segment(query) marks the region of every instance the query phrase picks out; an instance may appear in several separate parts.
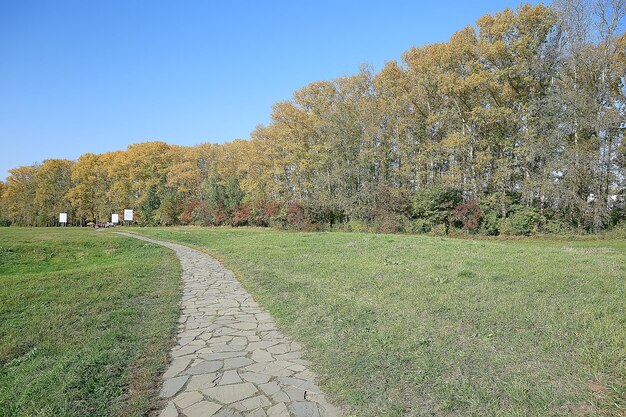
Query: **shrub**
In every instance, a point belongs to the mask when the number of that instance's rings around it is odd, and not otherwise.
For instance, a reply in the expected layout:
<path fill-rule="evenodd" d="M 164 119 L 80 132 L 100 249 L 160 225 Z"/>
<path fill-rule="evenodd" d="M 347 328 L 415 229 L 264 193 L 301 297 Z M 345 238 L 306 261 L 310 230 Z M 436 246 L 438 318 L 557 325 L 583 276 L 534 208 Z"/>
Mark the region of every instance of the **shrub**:
<path fill-rule="evenodd" d="M 483 216 L 481 225 L 481 229 L 484 234 L 492 236 L 496 236 L 500 234 L 501 231 L 499 229 L 500 225 L 499 220 L 495 212 L 491 212 L 484 215 Z"/>
<path fill-rule="evenodd" d="M 216 209 L 218 210 L 212 210 L 211 215 L 211 224 L 218 226 L 223 225 L 227 223 L 228 219 L 227 215 L 224 210 L 220 209 Z"/>
<path fill-rule="evenodd" d="M 432 229 L 433 226 L 430 220 L 422 219 L 417 219 L 412 222 L 409 231 L 412 233 L 429 233 Z"/>
<path fill-rule="evenodd" d="M 211 214 L 211 223 L 215 225 L 220 225 L 225 224 L 231 221 L 234 215 L 235 210 L 243 203 L 244 192 L 240 188 L 238 179 L 234 177 L 223 178 L 218 174 L 214 172 L 208 176 L 205 186 L 209 189 L 205 199 Z"/>
<path fill-rule="evenodd" d="M 625 220 L 626 220 L 626 209 L 623 204 L 617 205 L 616 203 L 611 209 L 609 214 L 610 220 L 610 225 L 613 226 L 617 225 Z M 617 200 L 620 201 L 621 203 L 621 200 Z"/>
<path fill-rule="evenodd" d="M 385 213 L 387 215 L 376 218 L 374 222 L 374 227 L 377 233 L 396 233 L 404 231 L 405 219 L 402 215 L 390 213 Z"/>
<path fill-rule="evenodd" d="M 265 210 L 264 209 L 265 203 L 261 203 L 257 202 L 250 207 L 250 214 L 248 217 L 248 224 L 251 225 L 266 227 L 270 224 L 265 214 Z"/>
<path fill-rule="evenodd" d="M 307 218 L 309 223 L 324 225 L 329 225 L 331 228 L 336 225 L 344 222 L 345 215 L 343 210 L 331 204 L 321 204 L 313 202 L 309 202 L 306 207 Z"/>
<path fill-rule="evenodd" d="M 280 203 L 277 201 L 270 201 L 265 204 L 263 208 L 264 214 L 264 215 L 268 220 L 273 218 L 275 217 L 280 213 L 281 207 Z"/>
<path fill-rule="evenodd" d="M 497 221 L 497 226 L 501 235 L 509 236 L 514 234 L 513 231 L 510 220 L 509 218 L 502 218 Z"/>
<path fill-rule="evenodd" d="M 301 230 L 305 231 L 306 232 L 319 232 L 323 231 L 328 230 L 326 226 L 324 224 L 320 223 L 305 222 Z"/>
<path fill-rule="evenodd" d="M 251 217 L 252 212 L 250 208 L 245 204 L 240 204 L 235 210 L 233 214 L 232 221 L 232 226 L 243 226 L 248 225 Z"/>
<path fill-rule="evenodd" d="M 213 218 L 212 211 L 208 203 L 204 201 L 197 201 L 197 202 L 189 204 L 187 208 L 191 210 L 191 216 L 193 220 L 193 224 L 197 225 L 206 226 L 213 225 Z"/>
<path fill-rule="evenodd" d="M 619 223 L 607 233 L 607 237 L 617 239 L 626 239 L 626 221 L 623 221 Z"/>
<path fill-rule="evenodd" d="M 431 231 L 428 233 L 433 236 L 446 236 L 448 232 L 446 225 L 438 224 L 437 225 L 433 225 Z"/>
<path fill-rule="evenodd" d="M 508 225 L 510 229 L 506 231 L 513 235 L 529 235 L 537 232 L 541 225 L 546 220 L 535 209 L 517 206 L 513 214 L 508 219 Z"/>
<path fill-rule="evenodd" d="M 157 211 L 161 204 L 161 201 L 158 195 L 157 191 L 156 186 L 151 186 L 148 190 L 143 202 L 139 208 L 138 213 L 138 220 L 140 225 L 145 226 L 151 226 L 156 225 L 159 221 L 159 217 Z"/>
<path fill-rule="evenodd" d="M 462 201 L 461 191 L 454 188 L 439 186 L 435 186 L 421 189 L 414 194 L 412 201 L 413 210 L 415 217 L 428 220 L 434 225 L 443 224 L 446 232 L 449 224 L 448 219 L 449 212 Z"/>
<path fill-rule="evenodd" d="M 377 190 L 375 196 L 375 203 L 374 212 L 382 212 L 399 214 L 405 217 L 410 217 L 413 211 L 409 192 L 407 190 L 400 188 L 396 188 L 386 185 L 381 185 Z"/>
<path fill-rule="evenodd" d="M 264 208 L 265 215 L 267 219 L 268 225 L 272 227 L 278 227 L 283 228 L 287 227 L 287 209 L 277 201 L 272 201 L 267 203 Z"/>
<path fill-rule="evenodd" d="M 358 219 L 350 219 L 345 225 L 344 229 L 347 231 L 356 232 L 369 232 L 370 230 L 370 225 L 366 222 L 362 220 Z"/>
<path fill-rule="evenodd" d="M 448 217 L 448 221 L 456 226 L 460 225 L 465 229 L 469 231 L 476 231 L 479 227 L 483 215 L 481 210 L 475 199 L 471 199 L 466 202 L 458 205 L 451 211 Z"/>
<path fill-rule="evenodd" d="M 176 225 L 180 222 L 181 213 L 181 209 L 182 205 L 180 197 L 177 192 L 170 192 L 163 198 L 159 207 L 155 212 L 154 217 L 158 221 L 165 226 Z"/>
<path fill-rule="evenodd" d="M 510 192 L 505 193 L 496 193 L 482 196 L 478 198 L 478 203 L 485 217 L 493 212 L 497 218 L 501 218 L 508 217 L 512 210 L 520 200 L 518 193 Z"/>
<path fill-rule="evenodd" d="M 563 222 L 559 220 L 550 220 L 546 222 L 544 226 L 544 230 L 546 233 L 555 234 L 565 233 L 569 231 L 570 228 Z"/>
<path fill-rule="evenodd" d="M 412 215 L 412 208 L 409 194 L 406 190 L 392 187 L 386 185 L 382 185 L 376 190 L 374 207 L 370 212 L 368 217 L 372 218 L 375 230 L 381 233 L 395 233 L 403 231 L 410 228 L 408 224 L 409 220 Z"/>
<path fill-rule="evenodd" d="M 196 200 L 192 200 L 185 204 L 179 220 L 184 224 L 187 225 L 191 224 L 194 220 L 194 212 L 198 207 L 200 203 Z"/>
<path fill-rule="evenodd" d="M 300 230 L 304 228 L 305 224 L 308 223 L 306 214 L 304 206 L 299 203 L 290 203 L 287 209 L 287 223 L 291 226 L 295 228 Z"/>

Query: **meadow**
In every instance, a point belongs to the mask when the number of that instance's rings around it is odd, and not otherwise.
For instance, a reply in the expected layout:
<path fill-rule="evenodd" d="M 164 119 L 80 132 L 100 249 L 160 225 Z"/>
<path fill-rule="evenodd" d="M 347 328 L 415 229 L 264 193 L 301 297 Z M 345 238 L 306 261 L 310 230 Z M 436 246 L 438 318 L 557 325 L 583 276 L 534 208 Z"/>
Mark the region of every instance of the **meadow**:
<path fill-rule="evenodd" d="M 626 408 L 626 241 L 617 239 L 587 239 L 491 241 L 418 236 L 346 233 L 300 233 L 265 229 L 195 228 L 125 228 L 152 237 L 184 243 L 211 254 L 231 268 L 254 298 L 274 315 L 279 326 L 292 338 L 301 342 L 325 393 L 351 416 L 474 416 L 623 415 Z M 179 265 L 173 254 L 166 249 L 110 233 L 74 228 L 54 229 L 0 228 L 0 416 L 146 416 L 161 405 L 156 398 L 174 336 L 180 293 Z"/>
<path fill-rule="evenodd" d="M 482 416 L 623 415 L 626 407 L 626 241 L 617 239 L 585 239 L 496 241 L 455 239 L 421 236 L 344 233 L 313 233 L 283 232 L 264 229 L 196 228 L 149 228 L 132 230 L 153 237 L 190 244 L 220 259 L 235 272 L 248 291 L 273 314 L 281 328 L 292 338 L 301 342 L 329 398 L 355 416 Z"/>
<path fill-rule="evenodd" d="M 174 254 L 163 248 L 111 234 L 96 233 L 92 230 L 72 228 L 0 228 L 0 417 L 23 416 L 143 416 L 161 405 L 157 399 L 161 374 L 168 364 L 168 353 L 173 344 L 179 310 L 180 290 L 180 268 Z"/>

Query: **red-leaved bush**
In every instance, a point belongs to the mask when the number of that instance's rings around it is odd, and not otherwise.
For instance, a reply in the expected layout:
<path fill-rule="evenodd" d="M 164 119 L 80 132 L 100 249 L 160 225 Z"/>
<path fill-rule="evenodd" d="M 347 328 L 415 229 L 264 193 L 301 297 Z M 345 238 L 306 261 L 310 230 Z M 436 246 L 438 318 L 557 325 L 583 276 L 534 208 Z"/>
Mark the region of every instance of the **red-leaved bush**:
<path fill-rule="evenodd" d="M 245 204 L 240 204 L 236 209 L 233 214 L 232 221 L 232 226 L 243 226 L 248 225 L 251 216 L 252 210 Z"/>
<path fill-rule="evenodd" d="M 297 203 L 290 203 L 287 209 L 287 222 L 291 225 L 301 230 L 307 222 L 305 208 L 301 204 Z"/>
<path fill-rule="evenodd" d="M 270 219 L 278 215 L 280 211 L 280 203 L 277 201 L 270 201 L 264 205 L 264 212 L 266 219 Z"/>
<path fill-rule="evenodd" d="M 475 199 L 471 199 L 453 208 L 448 217 L 449 222 L 453 224 L 461 223 L 464 229 L 471 231 L 477 230 L 480 225 L 480 222 L 483 216 L 483 213 Z"/>
<path fill-rule="evenodd" d="M 199 201 L 195 200 L 190 200 L 185 206 L 180 218 L 182 224 L 187 225 L 191 224 L 193 222 L 194 218 L 194 213 L 199 205 Z"/>

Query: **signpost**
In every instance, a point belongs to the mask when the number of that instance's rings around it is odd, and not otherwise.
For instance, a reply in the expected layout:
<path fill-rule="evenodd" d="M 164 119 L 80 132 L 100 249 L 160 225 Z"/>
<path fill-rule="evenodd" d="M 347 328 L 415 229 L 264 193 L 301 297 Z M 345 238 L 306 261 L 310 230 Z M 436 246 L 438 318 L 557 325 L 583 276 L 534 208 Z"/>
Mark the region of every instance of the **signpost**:
<path fill-rule="evenodd" d="M 115 213 L 114 212 L 111 216 L 111 223 L 115 224 L 116 226 L 119 222 L 119 214 Z"/>
<path fill-rule="evenodd" d="M 60 213 L 59 216 L 59 223 L 63 226 L 61 227 L 65 227 L 67 223 L 67 213 Z"/>
<path fill-rule="evenodd" d="M 126 225 L 130 225 L 130 221 L 131 223 L 133 220 L 133 210 L 131 209 L 124 209 L 124 220 L 126 223 Z"/>

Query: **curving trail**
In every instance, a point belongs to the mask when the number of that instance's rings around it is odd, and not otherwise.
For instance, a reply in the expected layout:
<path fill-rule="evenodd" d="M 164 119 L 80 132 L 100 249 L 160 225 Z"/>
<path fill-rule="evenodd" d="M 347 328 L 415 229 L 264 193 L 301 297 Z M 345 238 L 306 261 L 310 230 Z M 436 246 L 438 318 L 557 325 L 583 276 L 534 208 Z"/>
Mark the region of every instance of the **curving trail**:
<path fill-rule="evenodd" d="M 270 314 L 261 309 L 235 278 L 234 274 L 208 255 L 183 245 L 160 241 L 125 232 L 116 233 L 168 247 L 176 253 L 182 265 L 184 285 L 181 314 L 176 346 L 171 351 L 171 364 L 165 374 L 161 395 L 168 403 L 159 415 L 163 417 L 339 417 L 339 411 L 327 402 L 314 381 L 315 375 L 306 368 L 307 362 L 301 358 L 301 348 L 297 343 L 289 341 L 276 327 Z"/>

